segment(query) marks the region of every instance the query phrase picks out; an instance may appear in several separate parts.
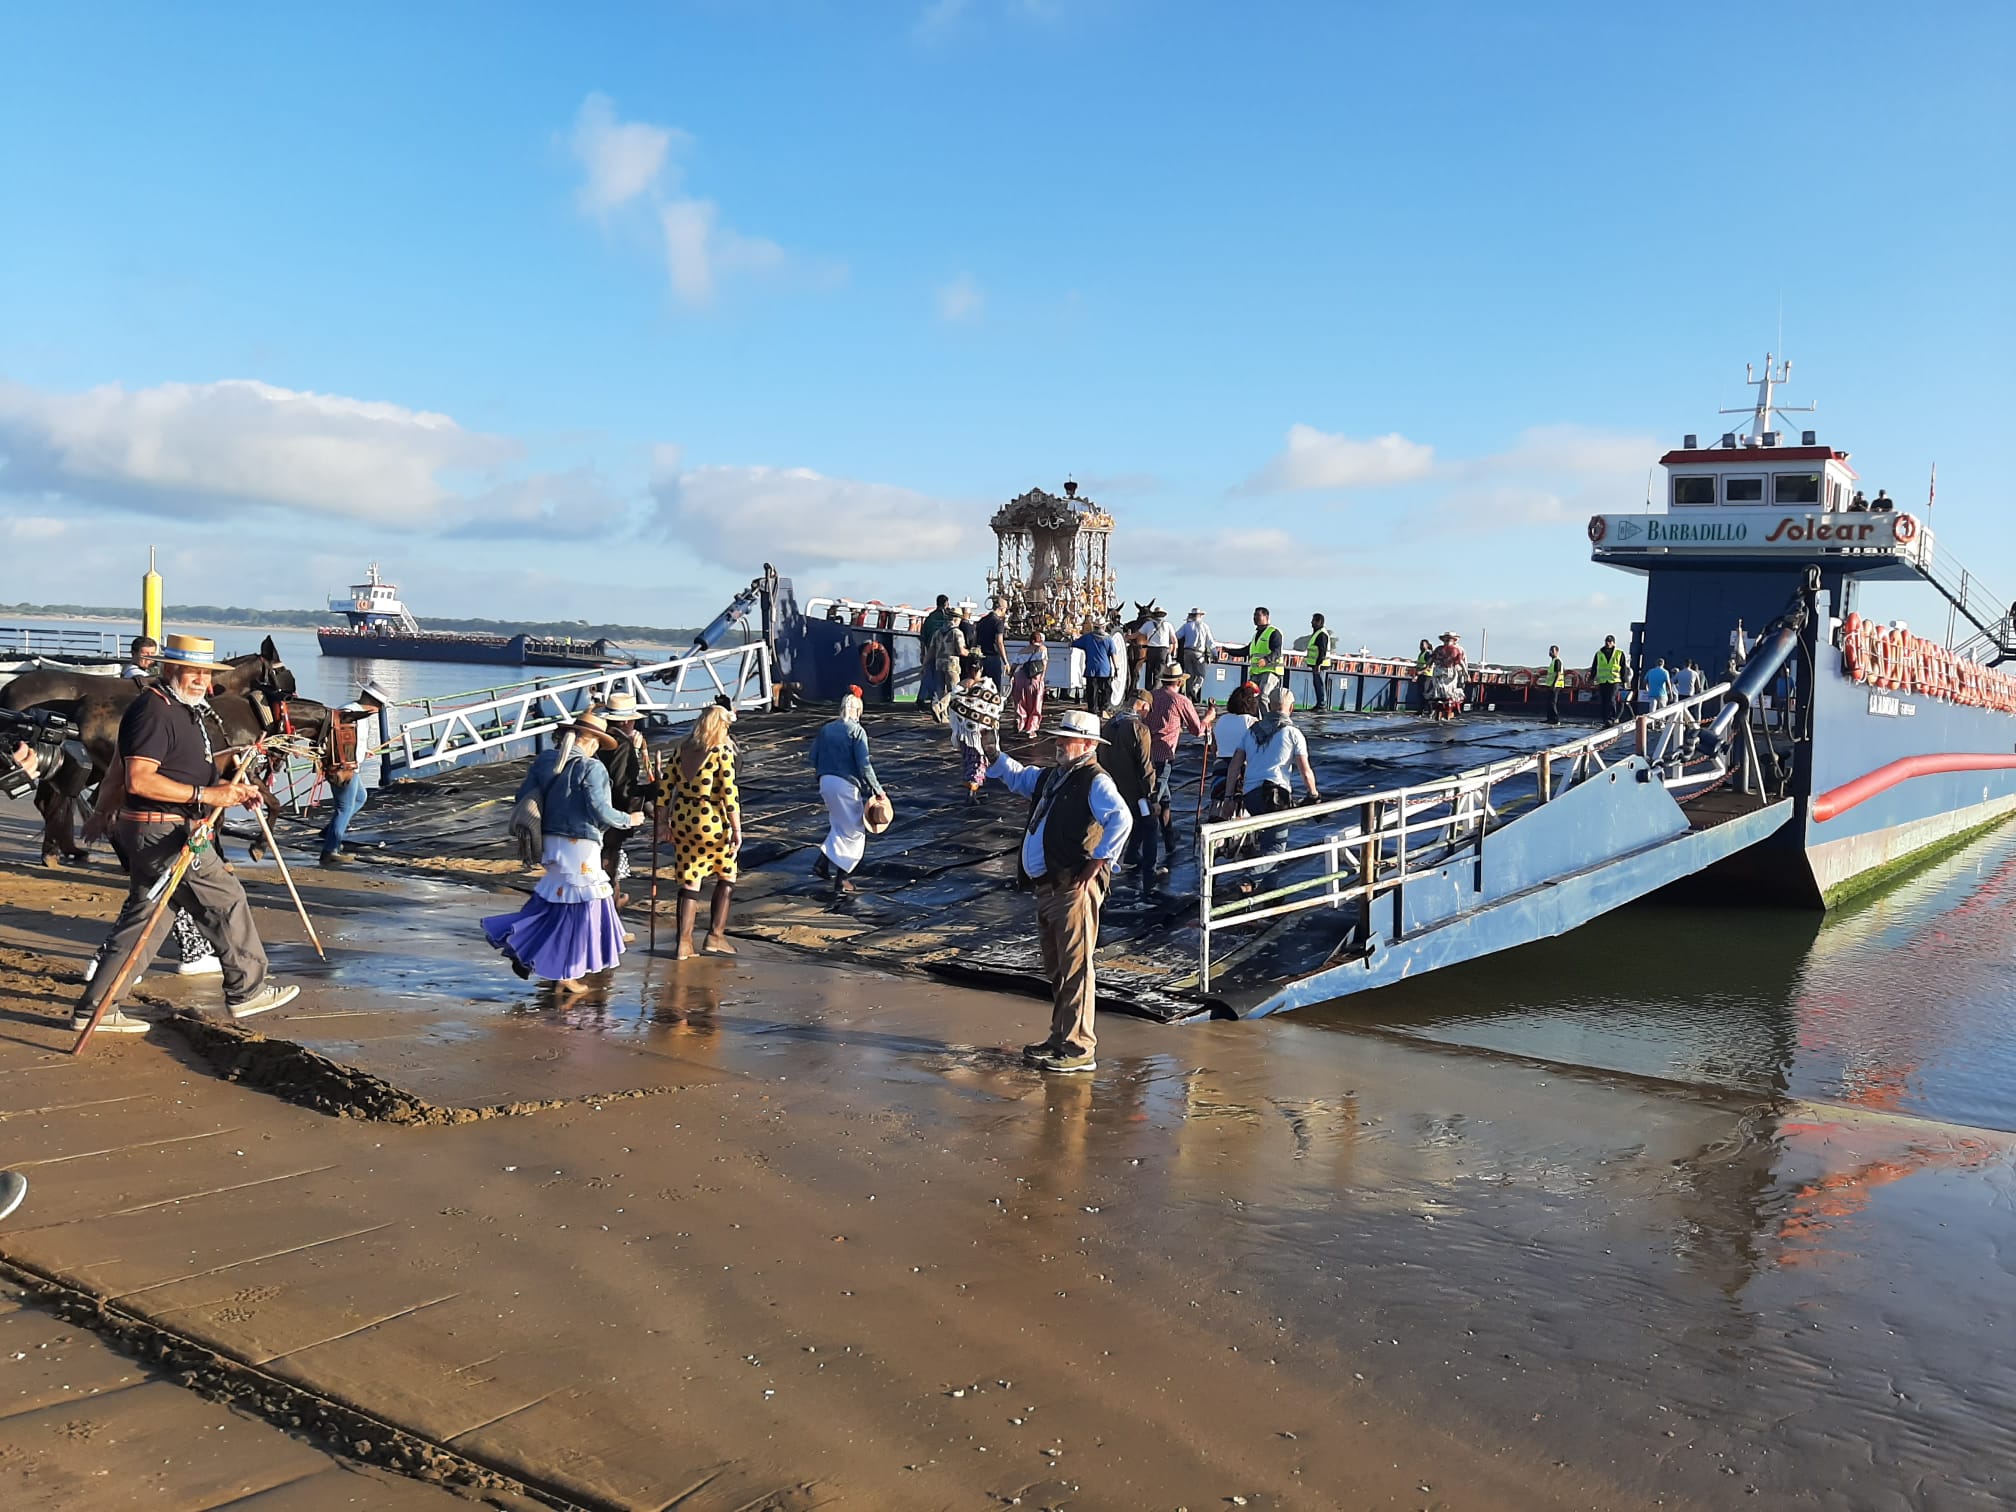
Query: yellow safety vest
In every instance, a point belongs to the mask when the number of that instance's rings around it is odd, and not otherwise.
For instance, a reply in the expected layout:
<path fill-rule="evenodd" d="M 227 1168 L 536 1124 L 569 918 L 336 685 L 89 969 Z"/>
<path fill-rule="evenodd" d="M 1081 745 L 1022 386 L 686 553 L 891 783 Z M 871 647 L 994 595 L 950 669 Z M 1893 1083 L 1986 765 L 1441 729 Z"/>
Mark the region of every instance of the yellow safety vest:
<path fill-rule="evenodd" d="M 1550 666 L 1546 686 L 1558 688 L 1565 684 L 1565 675 L 1562 661 L 1558 657 L 1550 660 Z"/>
<path fill-rule="evenodd" d="M 1249 649 L 1249 671 L 1254 674 L 1280 674 L 1286 669 L 1282 652 L 1283 642 L 1280 629 L 1270 625 L 1256 631 Z"/>
<path fill-rule="evenodd" d="M 1617 684 L 1621 679 L 1624 656 L 1621 647 L 1609 650 L 1598 649 L 1595 659 L 1595 679 L 1598 685 Z"/>

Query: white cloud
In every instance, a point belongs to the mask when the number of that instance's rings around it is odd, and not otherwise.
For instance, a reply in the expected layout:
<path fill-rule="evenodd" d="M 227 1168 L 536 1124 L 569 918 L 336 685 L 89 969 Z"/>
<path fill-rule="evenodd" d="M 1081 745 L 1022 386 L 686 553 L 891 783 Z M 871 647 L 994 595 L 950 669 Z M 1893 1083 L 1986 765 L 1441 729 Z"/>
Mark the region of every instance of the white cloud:
<path fill-rule="evenodd" d="M 1298 422 L 1288 430 L 1286 449 L 1242 485 L 1240 492 L 1259 493 L 1375 487 L 1407 482 L 1427 476 L 1435 467 L 1433 446 L 1411 441 L 1398 432 L 1363 440 L 1326 432 Z"/>
<path fill-rule="evenodd" d="M 668 271 L 675 293 L 690 305 L 710 304 L 722 273 L 776 269 L 787 261 L 783 249 L 768 239 L 747 237 L 720 224 L 718 208 L 712 201 L 687 199 L 665 204 L 660 213 Z"/>
<path fill-rule="evenodd" d="M 812 567 L 841 563 L 943 562 L 974 550 L 979 546 L 978 510 L 893 485 L 827 477 L 810 469 L 763 466 L 682 466 L 677 447 L 659 448 L 653 484 L 659 522 L 686 550 L 708 561 L 742 570 L 768 558 Z"/>
<path fill-rule="evenodd" d="M 641 201 L 648 205 L 660 237 L 668 277 L 675 297 L 688 306 L 703 307 L 713 302 L 724 275 L 782 270 L 792 261 L 776 241 L 743 233 L 726 224 L 715 200 L 677 193 L 683 174 L 670 160 L 673 148 L 689 149 L 694 137 L 677 127 L 617 120 L 613 101 L 598 93 L 587 96 L 578 115 L 571 139 L 572 149 L 585 174 L 576 201 L 584 213 L 604 219 L 619 209 Z M 806 268 L 815 287 L 844 280 L 845 268 L 816 262 Z"/>
<path fill-rule="evenodd" d="M 24 543 L 45 542 L 62 536 L 68 531 L 68 524 L 64 520 L 45 516 L 19 516 L 0 522 L 0 527 L 11 540 Z"/>
<path fill-rule="evenodd" d="M 935 300 L 940 319 L 949 323 L 975 322 L 984 311 L 986 296 L 970 273 L 961 272 L 952 281 L 936 289 Z"/>
<path fill-rule="evenodd" d="M 578 481 L 570 486 L 576 507 L 564 515 L 526 502 L 534 495 L 558 497 L 541 475 L 510 479 L 503 472 L 522 452 L 512 439 L 464 429 L 446 415 L 380 402 L 284 389 L 255 380 L 228 380 L 211 383 L 174 383 L 133 390 L 112 384 L 75 394 L 51 394 L 0 381 L 0 491 L 24 495 L 50 495 L 156 515 L 217 518 L 263 509 L 362 522 L 399 531 L 467 529 L 521 533 L 571 533 L 587 503 Z"/>
<path fill-rule="evenodd" d="M 1655 438 L 1601 431 L 1591 428 L 1564 424 L 1530 428 L 1521 432 L 1510 449 L 1462 464 L 1462 469 L 1475 475 L 1518 473 L 1587 476 L 1643 476 L 1664 450 Z"/>
<path fill-rule="evenodd" d="M 1130 529 L 1118 540 L 1127 568 L 1145 567 L 1180 576 L 1219 581 L 1228 575 L 1288 579 L 1363 575 L 1364 568 L 1354 563 L 1349 555 L 1317 545 L 1311 539 L 1274 526 L 1233 530 L 1182 532 L 1150 528 Z"/>
<path fill-rule="evenodd" d="M 691 144 L 691 136 L 676 128 L 639 122 L 622 123 L 616 120 L 613 102 L 601 93 L 591 93 L 581 105 L 570 140 L 572 150 L 587 176 L 576 196 L 581 209 L 590 214 L 605 215 L 656 186 L 665 170 L 668 153 L 675 142 L 684 147 Z"/>

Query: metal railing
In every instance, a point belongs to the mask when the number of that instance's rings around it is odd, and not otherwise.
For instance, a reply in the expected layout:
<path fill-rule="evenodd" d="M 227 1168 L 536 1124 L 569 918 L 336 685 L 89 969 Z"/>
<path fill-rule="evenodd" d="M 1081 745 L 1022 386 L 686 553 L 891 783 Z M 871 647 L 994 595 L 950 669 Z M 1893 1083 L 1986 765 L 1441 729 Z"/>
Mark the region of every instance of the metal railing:
<path fill-rule="evenodd" d="M 126 637 L 119 633 L 29 626 L 0 626 L 0 656 L 30 656 L 37 655 L 68 658 L 94 658 L 111 661 L 123 660 L 127 647 Z"/>
<path fill-rule="evenodd" d="M 1725 683 L 1612 727 L 1539 752 L 1508 758 L 1446 777 L 1395 789 L 1203 825 L 1199 841 L 1199 992 L 1210 990 L 1215 933 L 1315 909 L 1338 909 L 1358 903 L 1369 936 L 1374 900 L 1466 853 L 1481 858 L 1487 836 L 1501 813 L 1494 800 L 1508 784 L 1519 782 L 1513 800 L 1541 804 L 1609 770 L 1604 753 L 1628 740 L 1631 753 L 1645 758 L 1669 789 L 1697 788 L 1728 775 L 1727 756 L 1687 767 L 1687 734 L 1718 709 L 1730 685 Z M 1314 859 L 1323 860 L 1321 871 L 1219 904 L 1216 896 L 1219 879 Z M 1312 842 L 1274 851 L 1252 850 L 1272 836 L 1335 817 L 1342 826 Z M 1219 852 L 1233 845 L 1245 853 L 1219 860 Z"/>
<path fill-rule="evenodd" d="M 606 668 L 573 679 L 537 684 L 471 704 L 430 711 L 403 724 L 391 741 L 398 754 L 395 766 L 409 773 L 540 737 L 615 693 L 630 692 L 645 713 L 696 715 L 723 695 L 738 709 L 770 707 L 772 677 L 768 646 L 759 641 L 641 666 Z"/>

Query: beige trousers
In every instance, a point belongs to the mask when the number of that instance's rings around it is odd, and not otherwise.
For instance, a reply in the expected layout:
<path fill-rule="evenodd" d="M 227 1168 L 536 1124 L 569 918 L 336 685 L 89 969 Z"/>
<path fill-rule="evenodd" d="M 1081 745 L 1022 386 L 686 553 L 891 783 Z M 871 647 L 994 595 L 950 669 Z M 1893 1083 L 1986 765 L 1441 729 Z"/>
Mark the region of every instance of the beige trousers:
<path fill-rule="evenodd" d="M 1109 873 L 1104 868 L 1086 888 L 1040 878 L 1035 881 L 1038 931 L 1044 968 L 1053 983 L 1053 1013 L 1050 1036 L 1051 1043 L 1090 1055 L 1096 1047 L 1094 1024 L 1096 997 L 1093 956 L 1097 945 L 1102 909 L 1109 890 Z"/>

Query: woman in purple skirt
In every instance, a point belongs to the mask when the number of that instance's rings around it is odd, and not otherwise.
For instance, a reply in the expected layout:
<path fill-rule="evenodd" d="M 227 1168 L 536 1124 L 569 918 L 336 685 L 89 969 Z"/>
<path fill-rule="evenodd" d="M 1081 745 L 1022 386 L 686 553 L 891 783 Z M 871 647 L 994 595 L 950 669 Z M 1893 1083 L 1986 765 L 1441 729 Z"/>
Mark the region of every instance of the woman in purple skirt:
<path fill-rule="evenodd" d="M 585 992 L 584 977 L 616 966 L 626 940 L 614 900 L 614 888 L 602 867 L 602 837 L 606 830 L 635 827 L 642 817 L 613 809 L 608 769 L 591 754 L 616 744 L 599 715 L 589 712 L 560 728 L 562 743 L 535 760 L 518 792 L 519 800 L 536 795 L 540 804 L 544 871 L 531 899 L 517 913 L 484 918 L 481 925 L 491 945 L 501 951 L 519 977 L 549 979 L 562 994 Z"/>

